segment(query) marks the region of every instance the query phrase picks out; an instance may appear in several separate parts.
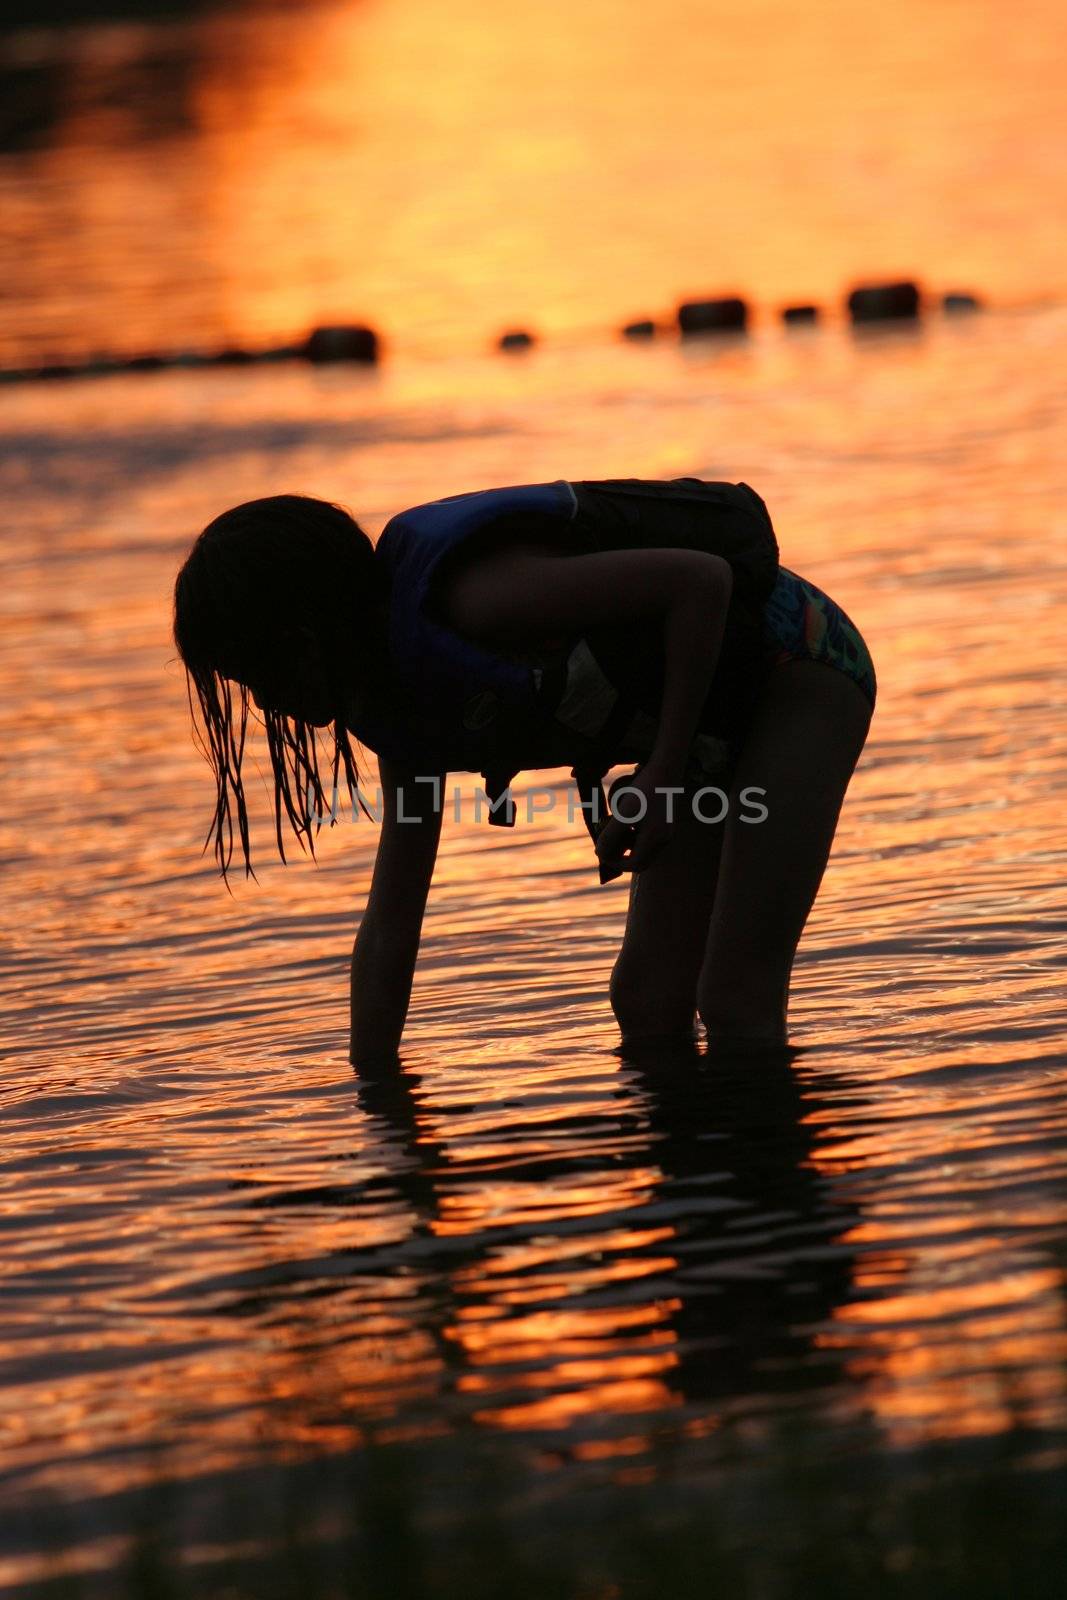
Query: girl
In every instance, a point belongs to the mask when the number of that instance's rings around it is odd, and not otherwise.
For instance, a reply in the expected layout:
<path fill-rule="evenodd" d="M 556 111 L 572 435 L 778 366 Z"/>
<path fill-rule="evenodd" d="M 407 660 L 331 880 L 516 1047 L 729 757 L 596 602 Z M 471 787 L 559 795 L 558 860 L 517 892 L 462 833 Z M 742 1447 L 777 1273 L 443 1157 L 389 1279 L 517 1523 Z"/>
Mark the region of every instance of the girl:
<path fill-rule="evenodd" d="M 827 863 L 844 794 L 866 739 L 877 691 L 872 660 L 860 633 L 828 595 L 782 566 L 765 504 L 747 485 L 678 481 L 558 482 L 456 496 L 396 516 L 374 547 L 346 510 L 305 496 L 275 496 L 228 510 L 201 533 L 176 580 L 175 632 L 216 779 L 215 852 L 224 876 L 232 858 L 235 825 L 248 872 L 251 868 L 242 768 L 250 697 L 261 712 L 274 779 L 277 844 L 283 858 L 283 812 L 303 845 L 327 806 L 314 730 L 330 729 L 334 793 L 342 768 L 350 790 L 359 787 L 352 734 L 379 755 L 384 815 L 372 883 L 351 960 L 352 1060 L 395 1054 L 401 1038 L 442 820 L 444 776 L 451 770 L 482 771 L 495 823 L 515 820 L 508 782 L 522 768 L 572 766 L 604 880 L 631 871 L 626 933 L 611 977 L 610 998 L 625 1040 L 693 1036 L 697 1013 L 712 1041 L 738 1049 L 786 1044 L 788 988 L 795 952 Z M 639 767 L 607 816 L 599 781 L 613 764 L 637 760 Z"/>

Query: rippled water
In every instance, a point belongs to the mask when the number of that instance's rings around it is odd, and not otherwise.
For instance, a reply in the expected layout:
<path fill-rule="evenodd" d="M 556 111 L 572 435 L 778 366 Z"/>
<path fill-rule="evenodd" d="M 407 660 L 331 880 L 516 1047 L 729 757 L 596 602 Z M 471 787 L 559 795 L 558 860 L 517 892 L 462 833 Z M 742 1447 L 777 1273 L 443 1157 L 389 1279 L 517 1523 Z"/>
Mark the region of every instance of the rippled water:
<path fill-rule="evenodd" d="M 1066 592 L 1061 388 L 1067 317 L 1057 311 L 928 325 L 921 335 L 761 337 L 742 350 L 590 347 L 506 365 L 398 368 L 369 379 L 334 373 L 179 375 L 20 391 L 7 402 L 4 492 L 21 507 L 3 550 L 5 972 L 3 1464 L 11 1504 L 77 1506 L 75 1545 L 86 1562 L 129 1488 L 164 1471 L 190 1478 L 382 1440 L 476 1431 L 534 1451 L 632 1473 L 665 1436 L 707 1458 L 730 1441 L 761 1449 L 783 1418 L 845 1457 L 1025 1432 L 1030 1463 L 1059 1462 L 1066 1416 L 1063 795 L 1067 783 L 1061 638 Z M 880 705 L 795 973 L 793 1067 L 754 1069 L 618 1061 L 605 984 L 624 918 L 625 888 L 597 886 L 584 830 L 561 810 L 513 834 L 446 823 L 400 1076 L 356 1083 L 346 1061 L 346 957 L 367 884 L 375 833 L 364 820 L 322 834 L 319 863 L 271 864 L 229 899 L 198 854 L 210 798 L 167 634 L 167 590 L 191 532 L 222 504 L 271 487 L 342 495 L 377 526 L 399 506 L 475 484 L 628 470 L 651 476 L 683 471 L 756 482 L 772 506 L 786 562 L 830 589 L 869 636 L 880 677 Z M 13 1576 L 35 1541 L 21 1520 L 6 1535 Z"/>
<path fill-rule="evenodd" d="M 702 1528 L 713 1480 L 740 1553 L 788 1549 L 834 1497 L 815 1504 L 824 1461 L 843 1503 L 848 1484 L 878 1470 L 920 1483 L 932 1450 L 954 1485 L 981 1459 L 1025 1474 L 1028 1504 L 1062 1486 L 1067 1441 L 1067 921 L 1063 906 L 1067 725 L 1062 713 L 1067 612 L 1066 313 L 1059 305 L 955 319 L 858 338 L 840 326 L 790 336 L 763 322 L 747 343 L 635 348 L 578 335 L 512 363 L 461 354 L 499 310 L 509 255 L 495 255 L 490 296 L 458 307 L 425 284 L 425 327 L 455 314 L 447 359 L 398 358 L 371 375 L 339 370 L 241 369 L 6 389 L 0 416 L 0 489 L 10 514 L 0 550 L 4 1012 L 6 1055 L 0 1156 L 0 1584 L 19 1594 L 52 1569 L 105 1570 L 134 1528 L 144 1485 L 179 1480 L 200 1508 L 196 1560 L 231 1539 L 229 1489 L 267 1470 L 296 1475 L 308 1465 L 410 1444 L 443 1518 L 460 1493 L 450 1451 L 475 1445 L 499 1466 L 533 1473 L 536 1516 L 597 1481 L 622 1525 L 670 1471 L 671 1493 Z M 209 821 L 210 777 L 190 739 L 183 680 L 167 632 L 172 577 L 194 533 L 223 506 L 261 493 L 302 490 L 347 502 L 374 533 L 403 506 L 463 489 L 560 477 L 695 475 L 748 482 L 769 502 L 785 562 L 836 596 L 873 648 L 880 684 L 872 732 L 796 967 L 791 1022 L 798 1056 L 747 1068 L 717 1060 L 619 1060 L 606 980 L 624 924 L 625 884 L 599 888 L 586 835 L 562 807 L 513 833 L 447 820 L 420 958 L 402 1072 L 358 1082 L 347 1063 L 347 956 L 363 905 L 376 833 L 364 819 L 321 835 L 318 862 L 271 862 L 265 790 L 257 819 L 261 878 L 227 896 L 198 850 Z M 109 331 L 107 285 L 77 300 L 76 318 L 45 273 L 28 323 L 23 278 L 2 315 L 6 347 L 78 325 L 98 345 Z M 233 301 L 238 330 L 283 331 L 305 264 L 286 260 L 289 301 L 259 303 L 246 232 Z M 549 314 L 595 323 L 595 252 L 573 280 L 545 279 Z M 58 204 L 79 145 L 73 133 L 43 157 L 42 206 Z M 1032 292 L 1050 233 L 1049 211 L 1002 283 Z M 862 257 L 864 230 L 840 230 L 823 270 L 837 275 Z M 823 260 L 814 231 L 764 281 L 785 293 L 786 265 Z M 1005 145 L 1032 135 L 1042 99 L 997 124 Z M 1026 26 L 1005 46 L 1004 72 L 1034 67 Z M 119 60 L 130 35 L 97 33 L 95 61 Z M 628 295 L 656 278 L 669 298 L 661 261 L 619 280 Z M 989 203 L 1022 217 L 1025 197 L 1006 181 Z M 295 150 L 335 125 L 286 122 Z M 58 213 L 37 214 L 34 235 L 58 250 Z M 959 153 L 973 102 L 957 83 Z M 138 333 L 154 332 L 159 303 L 146 294 Z M 115 181 L 145 169 L 138 138 Z M 350 9 L 384 29 L 393 7 Z M 764 1475 L 780 1462 L 785 1488 L 773 1496 Z"/>

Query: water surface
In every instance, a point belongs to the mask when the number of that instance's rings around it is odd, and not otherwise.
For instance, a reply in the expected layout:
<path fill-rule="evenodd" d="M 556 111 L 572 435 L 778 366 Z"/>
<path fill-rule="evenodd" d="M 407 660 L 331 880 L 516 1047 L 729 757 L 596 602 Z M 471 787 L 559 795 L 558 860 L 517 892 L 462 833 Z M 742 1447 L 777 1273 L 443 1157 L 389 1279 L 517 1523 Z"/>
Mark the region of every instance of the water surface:
<path fill-rule="evenodd" d="M 4 1583 L 25 1594 L 62 1551 L 72 1571 L 103 1570 L 122 1555 L 144 1484 L 177 1481 L 197 1509 L 185 1554 L 199 1562 L 234 1538 L 233 1487 L 409 1447 L 440 1524 L 472 1514 L 461 1453 L 530 1474 L 533 1524 L 552 1527 L 595 1486 L 617 1526 L 638 1525 L 662 1484 L 695 1528 L 717 1507 L 749 1576 L 814 1539 L 844 1553 L 851 1486 L 893 1473 L 879 1516 L 928 1483 L 934 1457 L 969 1539 L 976 1473 L 1018 1473 L 1034 1527 L 1055 1528 L 1067 1418 L 1065 1015 L 1063 621 L 1067 599 L 1063 391 L 1067 314 L 1054 303 L 856 339 L 838 325 L 796 338 L 764 321 L 745 345 L 627 348 L 595 333 L 607 310 L 580 249 L 566 282 L 529 267 L 569 336 L 515 364 L 477 355 L 475 335 L 504 297 L 427 292 L 425 325 L 448 322 L 451 354 L 402 353 L 375 374 L 290 368 L 172 373 L 4 391 L 0 485 L 11 515 L 0 549 L 4 1039 L 0 1376 Z M 168 633 L 172 577 L 196 530 L 227 503 L 297 489 L 347 502 L 374 533 L 402 506 L 475 487 L 565 477 L 684 475 L 751 482 L 770 503 L 786 564 L 832 592 L 867 634 L 879 674 L 879 707 L 795 973 L 795 1062 L 745 1071 L 719 1061 L 620 1060 L 605 988 L 625 917 L 625 885 L 598 887 L 586 834 L 564 807 L 513 833 L 448 821 L 425 928 L 402 1072 L 357 1082 L 346 1060 L 346 963 L 374 859 L 374 827 L 348 821 L 322 833 L 316 862 L 272 863 L 265 788 L 257 808 L 260 878 L 226 895 L 200 851 L 211 799 Z M 241 245 L 240 293 L 212 301 L 203 326 L 239 333 L 298 324 L 313 307 L 256 295 L 249 201 L 225 197 L 242 168 L 204 156 Z M 7 317 L 7 349 L 79 326 L 103 340 L 110 288 L 76 289 L 64 312 L 44 271 L 29 320 Z M 41 252 L 62 249 L 53 212 L 77 144 L 67 133 L 6 164 L 9 187 L 25 162 L 69 164 L 33 193 Z M 181 269 L 181 229 L 132 316 L 139 340 L 160 333 L 158 282 Z M 345 39 L 398 27 L 404 6 L 330 12 Z M 308 147 L 279 112 L 257 123 L 253 96 L 243 137 L 261 127 L 303 174 Z M 788 252 L 763 271 L 751 234 L 722 263 L 784 293 Z M 1001 281 L 1022 296 L 1038 284 L 1045 221 Z M 862 258 L 863 227 L 829 236 L 820 284 Z M 621 272 L 618 308 L 667 276 L 651 257 Z M 973 45 L 982 7 L 924 11 Z M 127 31 L 67 35 L 70 50 L 116 50 Z M 751 162 L 780 163 L 783 135 L 750 133 Z M 293 46 L 295 119 L 303 50 L 335 55 L 311 28 Z M 1035 5 L 1004 44 L 1003 72 L 1018 66 Z M 319 279 L 298 263 L 270 283 L 327 282 L 338 258 L 325 254 Z M 953 264 L 928 217 L 922 235 L 945 278 Z M 987 199 L 999 216 L 1024 201 L 1006 180 Z M 365 145 L 384 138 L 381 101 L 364 112 Z M 893 1571 L 907 1573 L 917 1545 L 890 1541 Z M 231 14 L 201 36 L 226 42 L 245 22 Z M 116 184 L 150 158 L 136 138 Z M 570 67 L 537 80 L 564 99 Z M 197 105 L 211 105 L 211 72 L 197 70 Z M 976 223 L 974 264 L 992 271 Z M 158 48 L 193 25 L 149 33 Z M 84 195 L 103 179 L 86 156 Z"/>

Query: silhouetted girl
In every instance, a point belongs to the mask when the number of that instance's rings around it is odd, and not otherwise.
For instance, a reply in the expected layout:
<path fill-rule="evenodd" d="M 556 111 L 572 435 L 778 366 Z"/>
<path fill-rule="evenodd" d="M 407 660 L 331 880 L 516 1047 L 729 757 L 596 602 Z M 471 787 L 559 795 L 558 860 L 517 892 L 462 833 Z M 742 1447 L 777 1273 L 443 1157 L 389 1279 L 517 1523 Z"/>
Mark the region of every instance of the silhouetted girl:
<path fill-rule="evenodd" d="M 280 495 L 239 506 L 218 517 L 198 538 L 175 583 L 175 633 L 218 787 L 212 831 L 224 874 L 237 838 L 250 871 L 249 830 L 241 772 L 251 698 L 262 714 L 274 781 L 278 850 L 285 820 L 308 846 L 340 780 L 358 786 L 351 736 L 378 754 L 384 801 L 377 861 L 352 960 L 352 1059 L 395 1053 L 401 1037 L 442 820 L 445 773 L 482 772 L 495 823 L 515 820 L 508 782 L 521 769 L 571 767 L 605 879 L 632 871 L 628 924 L 611 980 L 611 1001 L 626 1039 L 691 1035 L 698 1012 L 711 1039 L 752 1047 L 785 1042 L 789 978 L 797 945 L 825 869 L 845 791 L 867 736 L 877 685 L 864 639 L 828 595 L 782 566 L 765 504 L 748 486 L 683 480 L 544 483 L 450 497 L 394 517 L 375 548 L 346 510 L 313 498 Z M 640 763 L 608 818 L 599 781 L 614 764 Z M 321 776 L 315 729 L 332 741 L 330 784 Z"/>

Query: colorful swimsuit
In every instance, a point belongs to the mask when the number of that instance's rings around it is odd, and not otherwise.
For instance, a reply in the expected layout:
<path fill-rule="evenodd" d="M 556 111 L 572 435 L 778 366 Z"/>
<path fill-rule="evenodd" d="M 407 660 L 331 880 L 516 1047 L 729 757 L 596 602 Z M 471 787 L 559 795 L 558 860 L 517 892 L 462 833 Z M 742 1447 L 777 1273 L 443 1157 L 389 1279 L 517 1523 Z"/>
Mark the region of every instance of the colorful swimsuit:
<path fill-rule="evenodd" d="M 856 625 L 829 595 L 791 570 L 781 567 L 774 587 L 762 610 L 761 646 L 753 682 L 758 687 L 774 667 L 793 660 L 813 660 L 842 671 L 856 683 L 874 709 L 877 688 L 874 665 L 868 647 Z M 691 748 L 687 777 L 728 786 L 747 737 L 749 716 L 742 725 L 723 737 L 699 730 Z M 650 720 L 645 731 L 649 749 L 655 734 L 655 722 Z"/>
<path fill-rule="evenodd" d="M 875 670 L 870 653 L 861 633 L 840 606 L 814 584 L 782 566 L 775 586 L 764 608 L 764 664 L 769 668 L 793 659 L 806 659 L 825 663 L 842 671 L 861 687 L 873 710 L 877 689 Z"/>

